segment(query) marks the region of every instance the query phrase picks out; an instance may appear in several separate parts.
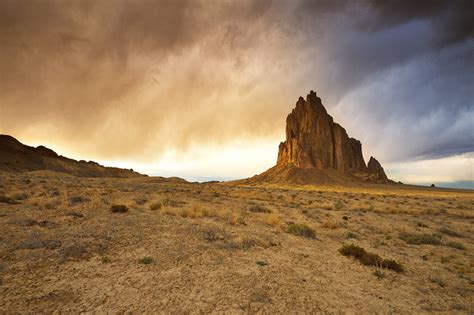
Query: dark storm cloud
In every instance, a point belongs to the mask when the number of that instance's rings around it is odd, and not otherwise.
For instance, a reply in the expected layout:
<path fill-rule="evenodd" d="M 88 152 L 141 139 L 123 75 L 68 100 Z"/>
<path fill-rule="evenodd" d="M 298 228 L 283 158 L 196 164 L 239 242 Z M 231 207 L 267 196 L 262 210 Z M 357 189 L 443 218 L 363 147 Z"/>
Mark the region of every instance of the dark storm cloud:
<path fill-rule="evenodd" d="M 318 91 L 328 109 L 348 130 L 350 134 L 361 139 L 366 149 L 385 160 L 398 160 L 426 156 L 437 157 L 472 151 L 472 103 L 473 27 L 473 1 L 328 1 L 204 1 L 188 0 L 90 1 L 0 0 L 0 80 L 1 106 L 0 131 L 36 141 L 46 138 L 66 146 L 73 142 L 76 153 L 93 158 L 125 157 L 153 159 L 167 150 L 184 150 L 192 144 L 223 143 L 237 137 L 255 138 L 283 134 L 284 118 L 299 96 L 311 89 Z"/>
<path fill-rule="evenodd" d="M 352 134 L 361 138 L 369 152 L 381 156 L 383 160 L 394 160 L 446 156 L 473 151 L 473 78 L 470 70 L 474 64 L 473 24 L 474 18 L 474 6 L 472 1 L 372 1 L 305 2 L 298 9 L 298 22 L 316 45 L 324 49 L 314 54 L 316 58 L 312 81 L 317 83 L 327 104 L 336 106 L 335 113 Z"/>

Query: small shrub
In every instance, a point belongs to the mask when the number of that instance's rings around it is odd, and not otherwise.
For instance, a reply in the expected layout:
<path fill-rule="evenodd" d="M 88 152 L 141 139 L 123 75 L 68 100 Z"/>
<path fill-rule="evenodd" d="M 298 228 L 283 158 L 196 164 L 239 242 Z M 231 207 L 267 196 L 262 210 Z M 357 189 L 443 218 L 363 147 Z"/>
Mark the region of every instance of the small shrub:
<path fill-rule="evenodd" d="M 203 237 L 206 241 L 211 242 L 219 241 L 227 239 L 229 236 L 226 231 L 222 228 L 218 227 L 215 227 L 211 226 L 213 227 L 208 227 L 203 229 L 202 231 L 203 233 Z"/>
<path fill-rule="evenodd" d="M 244 225 L 246 224 L 245 221 L 244 217 L 242 215 L 235 211 L 231 210 L 229 212 L 227 220 L 230 225 L 235 225 L 239 224 Z"/>
<path fill-rule="evenodd" d="M 440 258 L 440 262 L 444 264 L 449 262 L 454 258 L 456 257 L 452 255 L 448 255 L 450 256 L 443 256 Z"/>
<path fill-rule="evenodd" d="M 344 208 L 345 207 L 345 203 L 340 200 L 339 200 L 335 202 L 334 206 L 336 210 L 340 210 Z"/>
<path fill-rule="evenodd" d="M 463 235 L 453 230 L 446 227 L 443 227 L 438 231 L 449 236 L 453 237 L 462 238 L 463 236 Z"/>
<path fill-rule="evenodd" d="M 337 229 L 339 227 L 339 223 L 333 219 L 332 218 L 328 218 L 323 224 L 322 227 L 329 229 Z"/>
<path fill-rule="evenodd" d="M 16 200 L 26 200 L 28 197 L 29 196 L 25 193 L 18 193 L 16 194 L 12 197 Z"/>
<path fill-rule="evenodd" d="M 3 195 L 0 195 L 0 203 L 5 203 L 12 204 L 16 202 L 11 198 Z"/>
<path fill-rule="evenodd" d="M 466 248 L 462 243 L 456 242 L 449 242 L 445 244 L 447 245 L 446 246 L 454 248 L 461 250 L 465 250 Z"/>
<path fill-rule="evenodd" d="M 114 205 L 112 205 L 110 209 L 113 213 L 124 213 L 128 212 L 128 207 L 126 205 L 122 205 L 116 204 Z"/>
<path fill-rule="evenodd" d="M 258 213 L 269 213 L 273 212 L 269 209 L 261 205 L 257 204 L 257 205 L 250 206 L 248 210 L 251 212 Z"/>
<path fill-rule="evenodd" d="M 209 217 L 214 215 L 209 210 L 198 205 L 193 205 L 192 207 L 184 209 L 184 210 L 179 213 L 182 217 L 195 218 Z"/>
<path fill-rule="evenodd" d="M 139 199 L 135 199 L 135 201 L 137 205 L 143 205 L 147 203 L 148 201 L 147 199 L 141 198 L 137 198 Z"/>
<path fill-rule="evenodd" d="M 431 245 L 439 245 L 441 242 L 441 238 L 439 235 L 433 234 L 416 234 L 402 233 L 399 238 L 405 241 L 409 244 L 414 245 L 428 244 Z"/>
<path fill-rule="evenodd" d="M 281 219 L 279 215 L 275 213 L 271 213 L 264 216 L 263 215 L 262 222 L 263 222 L 268 225 L 272 226 L 275 228 L 280 228 L 282 224 L 282 223 Z"/>
<path fill-rule="evenodd" d="M 438 285 L 443 288 L 446 286 L 445 282 L 442 278 L 438 277 L 430 277 L 430 281 L 437 284 Z"/>
<path fill-rule="evenodd" d="M 292 223 L 288 225 L 287 230 L 288 233 L 299 236 L 309 238 L 315 238 L 315 231 L 311 228 L 305 224 L 300 224 Z"/>
<path fill-rule="evenodd" d="M 154 263 L 154 259 L 152 257 L 148 256 L 145 256 L 140 259 L 139 258 L 139 263 L 142 264 L 150 264 Z"/>
<path fill-rule="evenodd" d="M 106 263 L 110 263 L 111 261 L 109 257 L 107 256 L 103 256 L 100 258 L 101 262 L 105 264 Z"/>
<path fill-rule="evenodd" d="M 428 228 L 428 226 L 422 222 L 417 222 L 417 226 L 420 227 L 424 228 Z"/>
<path fill-rule="evenodd" d="M 74 196 L 69 199 L 69 200 L 72 205 L 85 202 L 89 201 L 90 200 L 82 196 Z"/>
<path fill-rule="evenodd" d="M 380 269 L 376 269 L 373 273 L 373 275 L 377 277 L 379 279 L 383 279 L 385 277 L 385 273 Z"/>
<path fill-rule="evenodd" d="M 345 236 L 346 238 L 351 239 L 357 239 L 357 235 L 355 233 L 351 232 L 347 232 Z"/>
<path fill-rule="evenodd" d="M 351 256 L 358 260 L 364 265 L 372 266 L 376 266 L 380 268 L 390 269 L 399 272 L 403 272 L 403 268 L 402 265 L 394 260 L 384 259 L 379 256 L 379 255 L 367 252 L 364 248 L 353 244 L 348 245 L 344 245 L 339 251 L 342 255 L 347 256 Z"/>
<path fill-rule="evenodd" d="M 269 264 L 265 261 L 258 260 L 257 262 L 256 260 L 256 264 L 259 266 L 266 266 Z"/>
<path fill-rule="evenodd" d="M 61 241 L 57 240 L 29 240 L 21 242 L 14 248 L 17 249 L 36 249 L 45 248 L 49 250 L 57 249 L 58 248 L 62 245 Z"/>
<path fill-rule="evenodd" d="M 60 258 L 59 260 L 61 263 L 64 262 L 70 258 L 75 258 L 73 259 L 81 258 L 87 255 L 88 252 L 86 246 L 82 244 L 74 244 L 64 247 L 63 247 L 59 250 Z"/>
<path fill-rule="evenodd" d="M 154 203 L 150 205 L 150 209 L 156 211 L 154 210 L 159 210 L 163 207 L 162 203 L 158 202 L 156 203 Z"/>
<path fill-rule="evenodd" d="M 162 205 L 165 206 L 176 208 L 181 207 L 183 207 L 186 202 L 178 200 L 170 199 L 171 198 L 166 198 L 162 201 Z"/>

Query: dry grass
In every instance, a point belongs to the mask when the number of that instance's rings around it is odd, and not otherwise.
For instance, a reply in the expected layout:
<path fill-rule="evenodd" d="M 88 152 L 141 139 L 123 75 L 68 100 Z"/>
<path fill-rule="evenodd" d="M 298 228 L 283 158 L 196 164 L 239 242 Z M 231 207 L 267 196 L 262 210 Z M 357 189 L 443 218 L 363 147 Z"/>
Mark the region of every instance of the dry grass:
<path fill-rule="evenodd" d="M 0 223 L 2 230 L 0 246 L 0 309 L 1 313 L 101 312 L 244 313 L 424 313 L 431 309 L 441 313 L 456 313 L 474 309 L 470 291 L 474 282 L 472 229 L 474 193 L 396 186 L 365 185 L 354 187 L 269 185 L 241 186 L 230 183 L 187 183 L 171 179 L 151 178 L 128 179 L 76 178 L 59 174 L 34 172 L 27 174 L 0 174 Z M 122 205 L 129 209 L 125 214 L 111 214 L 112 208 Z M 341 250 L 341 243 L 350 240 L 358 244 Z M 370 267 L 364 267 L 341 254 L 339 250 Z M 406 272 L 401 274 L 386 269 L 399 270 L 401 261 Z M 140 263 L 145 256 L 151 258 L 153 263 Z"/>
<path fill-rule="evenodd" d="M 271 213 L 261 217 L 261 221 L 264 223 L 277 229 L 282 227 L 282 220 L 280 215 L 276 213 Z"/>

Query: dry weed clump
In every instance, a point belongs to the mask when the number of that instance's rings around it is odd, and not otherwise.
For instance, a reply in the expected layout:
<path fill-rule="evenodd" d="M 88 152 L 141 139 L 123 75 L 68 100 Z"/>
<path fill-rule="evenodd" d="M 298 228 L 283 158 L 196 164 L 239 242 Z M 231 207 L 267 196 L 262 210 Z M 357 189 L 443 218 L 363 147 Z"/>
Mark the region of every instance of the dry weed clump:
<path fill-rule="evenodd" d="M 74 196 L 69 198 L 70 205 L 75 205 L 81 203 L 87 202 L 91 200 L 83 196 Z"/>
<path fill-rule="evenodd" d="M 341 209 L 345 208 L 345 203 L 341 200 L 337 200 L 334 204 L 334 208 L 337 210 L 343 210 Z"/>
<path fill-rule="evenodd" d="M 3 203 L 12 204 L 16 203 L 14 199 L 11 198 L 4 195 L 0 195 L 0 203 Z"/>
<path fill-rule="evenodd" d="M 312 228 L 305 224 L 290 223 L 287 228 L 287 232 L 291 234 L 307 238 L 311 238 L 314 239 L 315 237 L 315 232 Z"/>
<path fill-rule="evenodd" d="M 446 243 L 446 246 L 457 249 L 461 250 L 465 250 L 466 248 L 463 244 L 459 242 L 453 242 L 455 241 Z"/>
<path fill-rule="evenodd" d="M 145 256 L 141 258 L 140 257 L 139 262 L 140 264 L 144 264 L 146 265 L 151 264 L 155 262 L 153 258 L 149 256 Z"/>
<path fill-rule="evenodd" d="M 275 228 L 280 228 L 282 225 L 282 221 L 281 216 L 275 213 L 270 213 L 260 218 L 261 221 L 266 224 L 274 227 Z"/>
<path fill-rule="evenodd" d="M 324 228 L 331 229 L 337 229 L 339 227 L 339 223 L 333 218 L 329 218 L 323 223 L 322 227 Z"/>
<path fill-rule="evenodd" d="M 447 235 L 453 237 L 462 238 L 463 236 L 462 234 L 451 229 L 447 227 L 443 227 L 439 229 L 439 232 Z"/>
<path fill-rule="evenodd" d="M 216 226 L 211 226 L 203 228 L 202 232 L 204 240 L 208 241 L 209 242 L 215 242 L 221 240 L 225 240 L 229 238 L 230 236 L 226 231 L 224 228 Z"/>
<path fill-rule="evenodd" d="M 116 213 L 124 213 L 128 212 L 129 208 L 125 205 L 121 204 L 115 204 L 110 207 L 111 212 Z"/>
<path fill-rule="evenodd" d="M 163 205 L 161 202 L 154 202 L 156 203 L 152 203 L 150 206 L 150 210 L 154 210 L 153 211 L 162 209 Z"/>
<path fill-rule="evenodd" d="M 185 201 L 170 199 L 172 198 L 165 198 L 161 200 L 156 202 L 151 203 L 150 208 L 150 210 L 162 210 L 162 212 L 166 212 L 168 214 L 173 214 L 173 211 L 170 211 L 169 208 L 182 208 L 186 203 Z M 164 208 L 168 208 L 167 210 Z"/>
<path fill-rule="evenodd" d="M 214 216 L 212 212 L 207 209 L 197 205 L 193 205 L 192 207 L 186 208 L 180 211 L 178 211 L 180 216 L 188 218 L 198 218 L 209 217 Z"/>
<path fill-rule="evenodd" d="M 236 211 L 232 210 L 231 209 L 228 213 L 227 218 L 227 222 L 231 225 L 235 225 L 239 224 L 243 225 L 247 224 L 245 222 L 244 216 L 240 213 Z"/>
<path fill-rule="evenodd" d="M 379 255 L 367 252 L 364 248 L 353 244 L 348 245 L 346 244 L 339 250 L 342 255 L 347 256 L 351 256 L 358 260 L 358 261 L 364 265 L 372 266 L 376 266 L 380 268 L 390 269 L 399 272 L 403 272 L 403 268 L 402 265 L 394 260 L 384 259 L 379 256 Z"/>
<path fill-rule="evenodd" d="M 68 246 L 62 247 L 59 251 L 59 256 L 60 254 L 59 262 L 62 263 L 69 259 L 70 258 L 76 259 L 85 257 L 88 253 L 88 251 L 85 245 L 81 244 L 73 244 Z"/>
<path fill-rule="evenodd" d="M 269 209 L 260 204 L 256 204 L 249 207 L 248 209 L 250 212 L 259 213 L 269 213 L 273 212 Z"/>
<path fill-rule="evenodd" d="M 441 236 L 440 236 L 436 234 L 416 234 L 404 233 L 400 234 L 400 239 L 401 239 L 412 245 L 420 245 L 424 244 L 435 245 L 440 245 L 441 243 Z"/>

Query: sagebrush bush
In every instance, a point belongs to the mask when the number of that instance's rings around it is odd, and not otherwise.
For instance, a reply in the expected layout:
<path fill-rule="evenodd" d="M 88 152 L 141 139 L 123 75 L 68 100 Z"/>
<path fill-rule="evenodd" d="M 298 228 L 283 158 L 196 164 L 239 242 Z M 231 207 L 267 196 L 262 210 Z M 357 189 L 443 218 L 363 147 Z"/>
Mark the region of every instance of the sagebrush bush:
<path fill-rule="evenodd" d="M 300 224 L 292 223 L 288 225 L 287 230 L 288 233 L 299 236 L 309 238 L 315 238 L 315 231 L 311 228 L 305 224 Z"/>
<path fill-rule="evenodd" d="M 423 245 L 421 244 L 437 245 L 441 244 L 441 236 L 434 234 L 415 234 L 403 233 L 400 235 L 400 239 L 401 239 L 412 245 Z"/>
<path fill-rule="evenodd" d="M 257 204 L 248 208 L 248 209 L 250 212 L 259 213 L 269 213 L 273 212 L 269 209 L 259 204 Z"/>
<path fill-rule="evenodd" d="M 395 261 L 396 260 L 384 259 L 377 254 L 369 253 L 363 248 L 359 246 L 352 244 L 348 245 L 346 244 L 338 251 L 345 256 L 351 256 L 358 260 L 358 261 L 364 265 L 372 266 L 376 266 L 380 268 L 390 269 L 399 272 L 403 272 L 403 268 L 401 264 Z"/>
<path fill-rule="evenodd" d="M 14 203 L 14 200 L 12 198 L 2 195 L 0 195 L 0 203 Z"/>
<path fill-rule="evenodd" d="M 465 250 L 466 248 L 462 243 L 456 242 L 449 242 L 445 244 L 447 245 L 446 246 L 454 248 L 461 250 Z"/>
<path fill-rule="evenodd" d="M 115 204 L 111 206 L 110 210 L 114 213 L 124 213 L 128 212 L 128 207 L 126 205 L 120 204 Z"/>
<path fill-rule="evenodd" d="M 110 263 L 111 261 L 109 257 L 107 256 L 102 256 L 100 260 L 101 260 L 101 262 L 105 264 L 106 263 Z"/>
<path fill-rule="evenodd" d="M 159 210 L 163 207 L 162 203 L 158 202 L 151 204 L 150 207 L 151 210 Z"/>
<path fill-rule="evenodd" d="M 148 256 L 145 256 L 139 259 L 139 261 L 140 264 L 150 264 L 154 263 L 154 259 L 152 257 Z"/>
<path fill-rule="evenodd" d="M 74 196 L 69 199 L 69 200 L 71 204 L 76 204 L 86 202 L 90 200 L 82 196 Z"/>
<path fill-rule="evenodd" d="M 462 234 L 455 231 L 449 228 L 445 227 L 443 227 L 438 231 L 449 236 L 453 237 L 462 238 L 463 236 Z"/>

